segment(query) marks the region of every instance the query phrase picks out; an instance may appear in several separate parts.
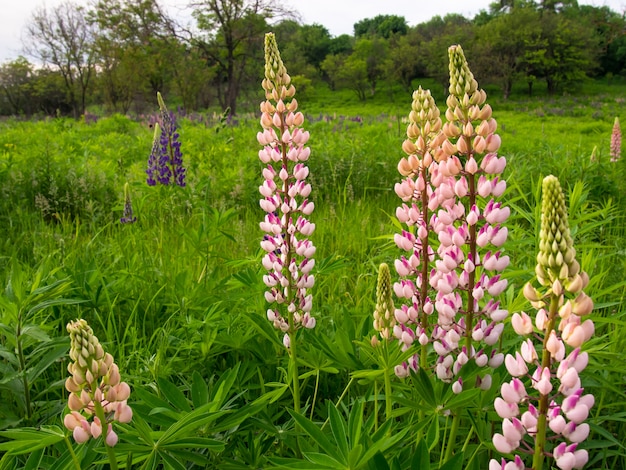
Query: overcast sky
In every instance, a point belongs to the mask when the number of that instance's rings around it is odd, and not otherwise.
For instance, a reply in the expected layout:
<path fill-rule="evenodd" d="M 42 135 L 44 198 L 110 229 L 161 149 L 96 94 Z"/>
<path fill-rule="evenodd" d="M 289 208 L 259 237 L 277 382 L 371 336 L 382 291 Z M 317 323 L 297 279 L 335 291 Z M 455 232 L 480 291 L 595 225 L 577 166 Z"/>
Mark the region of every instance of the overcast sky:
<path fill-rule="evenodd" d="M 482 9 L 487 9 L 492 0 L 284 0 L 289 5 L 300 13 L 304 24 L 322 23 L 334 37 L 343 34 L 353 34 L 353 24 L 362 19 L 373 17 L 380 14 L 386 14 L 404 16 L 410 26 L 427 21 L 436 15 L 443 16 L 449 13 L 458 13 L 471 18 Z M 0 63 L 17 58 L 22 52 L 22 32 L 35 10 L 40 7 L 53 8 L 65 0 L 1 0 L 4 6 L 0 15 Z M 579 4 L 591 4 L 597 6 L 609 6 L 612 10 L 622 13 L 626 8 L 626 0 L 579 0 Z M 189 2 L 182 0 L 166 0 L 165 4 L 182 6 Z M 75 3 L 86 4 L 87 0 L 70 0 Z M 172 12 L 177 11 L 172 7 Z"/>

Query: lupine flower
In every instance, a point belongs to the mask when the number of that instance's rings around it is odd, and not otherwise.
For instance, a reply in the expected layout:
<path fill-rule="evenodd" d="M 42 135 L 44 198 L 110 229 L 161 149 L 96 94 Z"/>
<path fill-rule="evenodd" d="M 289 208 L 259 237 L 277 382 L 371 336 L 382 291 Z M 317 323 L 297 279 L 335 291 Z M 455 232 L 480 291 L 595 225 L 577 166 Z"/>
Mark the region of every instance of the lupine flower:
<path fill-rule="evenodd" d="M 261 124 L 263 131 L 257 134 L 258 141 L 263 147 L 259 152 L 259 158 L 267 166 L 261 171 L 265 181 L 259 188 L 261 195 L 260 206 L 267 213 L 259 226 L 266 234 L 261 242 L 261 247 L 266 253 L 262 261 L 267 273 L 263 278 L 268 289 L 265 294 L 266 300 L 273 305 L 267 311 L 267 318 L 285 334 L 284 344 L 288 349 L 294 339 L 289 337 L 299 328 L 314 328 L 316 321 L 312 314 L 312 296 L 309 292 L 314 283 L 313 274 L 315 247 L 308 238 L 313 232 L 316 226 L 307 219 L 315 207 L 310 198 L 311 186 L 307 181 L 309 170 L 305 163 L 310 156 L 310 149 L 305 146 L 309 138 L 309 132 L 302 129 L 304 118 L 302 113 L 297 111 L 298 103 L 294 97 L 295 89 L 281 59 L 273 32 L 265 35 L 265 78 L 262 85 L 267 99 L 261 103 Z"/>
<path fill-rule="evenodd" d="M 619 119 L 620 118 L 616 117 L 614 123 L 611 136 L 610 149 L 611 162 L 617 162 L 621 157 L 621 131 Z"/>
<path fill-rule="evenodd" d="M 68 323 L 67 328 L 70 335 L 71 345 L 69 356 L 73 361 L 67 367 L 71 375 L 64 384 L 69 393 L 68 406 L 70 412 L 64 416 L 64 425 L 73 432 L 73 437 L 77 443 L 84 443 L 91 437 L 97 438 L 103 435 L 105 443 L 109 446 L 114 446 L 119 439 L 112 427 L 112 422 L 129 423 L 132 418 L 132 411 L 127 402 L 131 390 L 127 383 L 121 381 L 118 367 L 109 353 L 105 353 L 97 338 L 85 320 L 81 319 Z"/>
<path fill-rule="evenodd" d="M 176 116 L 167 109 L 162 98 L 161 94 L 157 92 L 157 97 L 160 110 L 161 126 L 155 123 L 155 130 L 152 149 L 148 160 L 147 171 L 147 184 L 153 186 L 158 183 L 164 185 L 169 185 L 173 183 L 181 187 L 185 187 L 185 182 L 186 170 L 183 165 L 180 138 L 177 128 Z"/>
<path fill-rule="evenodd" d="M 495 132 L 497 127 L 484 91 L 480 89 L 468 66 L 460 45 L 449 48 L 450 64 L 450 84 L 446 115 L 447 122 L 442 126 L 438 111 L 430 95 L 420 90 L 415 92 L 409 127 L 403 149 L 409 156 L 400 162 L 399 171 L 407 178 L 395 188 L 404 203 L 396 212 L 397 218 L 408 227 L 395 237 L 397 246 L 408 253 L 394 264 L 402 280 L 395 285 L 396 296 L 407 299 L 408 305 L 396 309 L 397 325 L 394 332 L 406 350 L 419 337 L 423 357 L 426 351 L 424 345 L 431 342 L 438 357 L 434 371 L 441 380 L 454 383 L 453 390 L 459 393 L 463 387 L 463 379 L 457 375 L 468 360 L 473 360 L 480 366 L 498 366 L 503 357 L 491 348 L 498 342 L 508 312 L 501 308 L 497 297 L 507 288 L 507 281 L 499 274 L 509 265 L 509 259 L 500 248 L 506 240 L 508 232 L 503 224 L 509 216 L 509 209 L 496 200 L 505 191 L 506 183 L 500 175 L 506 164 L 505 158 L 496 156 L 501 140 Z M 486 389 L 492 381 L 489 374 L 478 377 L 476 384 Z M 410 364 L 404 364 L 395 370 L 401 377 L 409 374 Z M 437 320 L 428 320 L 435 311 Z"/>
<path fill-rule="evenodd" d="M 493 443 L 499 452 L 507 454 L 519 452 L 532 453 L 526 449 L 531 447 L 533 456 L 532 469 L 541 470 L 545 456 L 553 458 L 557 467 L 563 470 L 581 469 L 587 461 L 587 452 L 576 447 L 589 435 L 589 427 L 584 421 L 594 403 L 593 395 L 584 394 L 579 374 L 587 366 L 588 356 L 579 347 L 592 336 L 594 329 L 592 320 L 582 320 L 593 309 L 593 302 L 583 291 L 588 282 L 588 277 L 580 268 L 570 233 L 563 193 L 557 178 L 548 175 L 543 182 L 542 212 L 539 250 L 535 272 L 540 287 L 536 288 L 529 282 L 524 289 L 524 295 L 537 310 L 534 321 L 525 313 L 514 315 L 512 321 L 515 331 L 521 335 L 531 335 L 522 343 L 521 352 L 505 357 L 507 372 L 515 378 L 509 383 L 504 383 L 494 405 L 497 413 L 503 420 L 503 434 L 494 434 Z M 520 434 L 530 436 L 525 440 L 534 442 L 534 446 L 521 446 Z M 530 338 L 542 338 L 538 352 Z M 497 460 L 492 460 L 489 468 L 499 468 Z M 518 465 L 504 460 L 501 465 Z M 516 423 L 515 432 L 511 431 L 510 425 Z M 521 460 L 518 454 L 515 462 Z"/>
<path fill-rule="evenodd" d="M 389 340 L 392 336 L 392 334 L 396 321 L 394 317 L 394 306 L 392 298 L 391 277 L 389 266 L 385 263 L 381 263 L 379 269 L 377 285 L 377 301 L 373 316 L 374 316 L 373 326 L 380 336 L 381 340 Z M 378 341 L 373 339 L 377 336 L 371 339 L 374 344 Z"/>
<path fill-rule="evenodd" d="M 127 181 L 124 186 L 124 196 L 125 202 L 123 215 L 120 219 L 120 223 L 125 224 L 130 223 L 134 223 L 137 221 L 137 217 L 133 215 L 133 210 L 131 198 L 130 193 L 129 184 Z"/>

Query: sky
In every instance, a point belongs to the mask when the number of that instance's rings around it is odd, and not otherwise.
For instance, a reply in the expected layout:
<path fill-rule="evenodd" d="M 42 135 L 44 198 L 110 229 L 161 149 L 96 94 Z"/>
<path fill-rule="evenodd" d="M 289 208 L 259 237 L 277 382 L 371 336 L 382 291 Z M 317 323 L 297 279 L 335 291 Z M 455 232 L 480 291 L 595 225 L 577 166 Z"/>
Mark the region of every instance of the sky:
<path fill-rule="evenodd" d="M 425 22 L 437 15 L 444 16 L 449 13 L 458 13 L 470 19 L 481 10 L 487 10 L 492 0 L 284 0 L 284 4 L 288 5 L 300 13 L 302 22 L 306 24 L 316 23 L 325 26 L 334 37 L 343 34 L 353 34 L 353 24 L 365 18 L 371 18 L 383 14 L 403 16 L 410 26 Z M 22 39 L 23 31 L 34 11 L 43 6 L 50 10 L 66 0 L 1 0 L 5 6 L 0 17 L 0 64 L 16 58 L 22 53 Z M 579 4 L 588 4 L 598 6 L 607 6 L 620 13 L 626 11 L 626 0 L 579 0 Z M 174 13 L 187 2 L 183 0 L 167 0 L 164 4 L 170 5 L 170 11 Z M 74 3 L 86 5 L 88 0 L 69 0 Z"/>

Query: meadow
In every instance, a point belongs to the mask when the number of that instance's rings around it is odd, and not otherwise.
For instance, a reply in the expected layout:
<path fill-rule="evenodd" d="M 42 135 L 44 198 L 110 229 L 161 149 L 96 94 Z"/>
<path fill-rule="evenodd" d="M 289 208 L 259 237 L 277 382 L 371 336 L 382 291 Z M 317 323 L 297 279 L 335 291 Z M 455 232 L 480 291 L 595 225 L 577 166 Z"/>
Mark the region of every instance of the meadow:
<path fill-rule="evenodd" d="M 314 202 L 315 285 L 312 289 L 316 327 L 298 332 L 298 363 L 301 409 L 294 411 L 292 366 L 281 335 L 266 318 L 262 260 L 259 195 L 263 165 L 258 158 L 259 112 L 250 112 L 229 120 L 217 113 L 177 114 L 187 186 L 147 186 L 145 173 L 158 107 L 153 116 L 114 116 L 82 119 L 6 120 L 0 123 L 0 297 L 0 465 L 2 469 L 110 468 L 106 447 L 99 438 L 77 446 L 63 423 L 68 397 L 65 387 L 70 342 L 65 326 L 77 317 L 87 320 L 131 389 L 132 422 L 114 425 L 120 440 L 114 448 L 118 468 L 255 468 L 480 469 L 497 456 L 490 436 L 501 429 L 493 404 L 507 375 L 503 365 L 493 371 L 493 386 L 486 392 L 472 387 L 459 393 L 424 372 L 392 381 L 384 392 L 383 365 L 371 344 L 379 264 L 392 264 L 399 255 L 393 236 L 401 229 L 394 213 L 401 202 L 395 192 L 412 95 L 397 88 L 361 103 L 348 92 L 331 92 L 320 87 L 297 96 L 310 136 L 309 178 Z M 581 378 L 585 392 L 596 396 L 589 416 L 590 436 L 581 446 L 590 452 L 587 468 L 626 469 L 626 281 L 626 159 L 610 162 L 609 148 L 613 119 L 623 111 L 626 95 L 623 85 L 590 83 L 574 94 L 528 98 L 518 95 L 504 102 L 487 89 L 502 142 L 499 154 L 507 157 L 503 203 L 510 207 L 509 237 L 503 249 L 512 261 L 502 275 L 509 281 L 501 301 L 510 314 L 531 308 L 522 294 L 523 285 L 533 278 L 539 241 L 542 178 L 552 173 L 565 189 L 570 228 L 579 262 L 591 279 L 585 291 L 594 301 L 595 334 L 584 346 L 590 361 Z M 521 341 L 508 325 L 500 340 L 501 351 L 511 354 Z M 136 223 L 123 224 L 124 184 L 128 183 Z M 443 112 L 446 98 L 438 85 L 426 82 Z M 452 419 L 450 410 L 458 412 L 462 419 Z"/>

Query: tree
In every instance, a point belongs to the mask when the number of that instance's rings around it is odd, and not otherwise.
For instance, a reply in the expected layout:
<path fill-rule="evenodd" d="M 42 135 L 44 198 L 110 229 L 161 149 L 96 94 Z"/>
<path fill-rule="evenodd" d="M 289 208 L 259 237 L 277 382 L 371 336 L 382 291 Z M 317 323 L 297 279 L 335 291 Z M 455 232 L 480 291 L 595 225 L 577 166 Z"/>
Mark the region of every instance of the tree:
<path fill-rule="evenodd" d="M 515 80 L 522 76 L 524 61 L 529 45 L 536 43 L 541 38 L 540 15 L 534 8 L 524 7 L 526 8 L 517 8 L 510 13 L 497 16 L 487 23 L 478 28 L 475 51 L 476 58 L 473 62 L 476 73 L 483 77 L 485 82 L 497 83 L 501 88 L 505 99 L 509 97 Z"/>
<path fill-rule="evenodd" d="M 406 34 L 408 30 L 408 26 L 405 17 L 394 15 L 377 15 L 376 17 L 362 20 L 354 24 L 354 34 L 356 38 L 367 36 L 376 36 L 388 39 L 392 36 L 397 34 L 402 35 Z"/>
<path fill-rule="evenodd" d="M 264 32 L 268 30 L 267 21 L 288 14 L 276 0 L 203 0 L 191 4 L 199 30 L 206 33 L 204 37 L 193 36 L 192 42 L 201 52 L 209 67 L 214 68 L 216 80 L 214 84 L 222 107 L 230 109 L 231 114 L 236 114 L 238 98 L 245 80 L 251 77 L 258 80 L 258 67 L 250 71 L 248 65 L 252 60 L 256 64 L 262 62 Z"/>
<path fill-rule="evenodd" d="M 126 112 L 132 103 L 141 97 L 153 103 L 157 92 L 166 93 L 166 85 L 175 78 L 179 61 L 187 61 L 188 56 L 183 46 L 176 36 L 172 20 L 168 18 L 158 2 L 151 0 L 100 0 L 95 5 L 89 19 L 98 29 L 96 44 L 98 55 L 100 76 L 105 102 L 111 110 Z"/>
<path fill-rule="evenodd" d="M 42 6 L 34 12 L 29 23 L 26 27 L 26 51 L 32 56 L 42 62 L 44 67 L 53 67 L 60 72 L 63 78 L 69 102 L 72 106 L 74 117 L 77 118 L 85 112 L 87 91 L 94 71 L 94 30 L 86 20 L 84 8 L 69 1 L 65 2 L 50 10 Z"/>
<path fill-rule="evenodd" d="M 8 106 L 1 107 L 3 113 L 18 115 L 23 113 L 28 114 L 32 113 L 32 96 L 33 92 L 34 66 L 25 58 L 21 56 L 14 60 L 0 65 L 0 89 L 2 90 L 3 100 Z"/>

